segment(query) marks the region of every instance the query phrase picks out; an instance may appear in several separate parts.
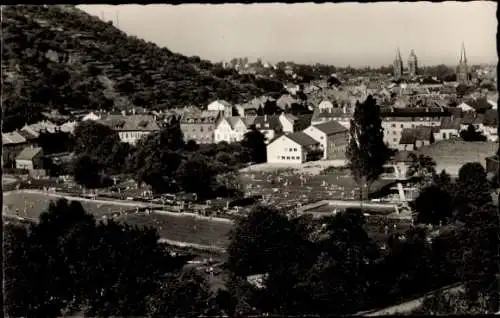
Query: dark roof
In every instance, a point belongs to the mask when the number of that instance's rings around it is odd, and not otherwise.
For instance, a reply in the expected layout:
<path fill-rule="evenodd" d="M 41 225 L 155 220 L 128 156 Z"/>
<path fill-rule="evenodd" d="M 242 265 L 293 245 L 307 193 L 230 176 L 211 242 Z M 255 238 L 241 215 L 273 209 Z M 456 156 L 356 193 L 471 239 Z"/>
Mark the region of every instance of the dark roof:
<path fill-rule="evenodd" d="M 498 111 L 493 109 L 488 109 L 484 114 L 483 124 L 487 126 L 498 126 L 498 120 L 499 114 L 498 116 Z"/>
<path fill-rule="evenodd" d="M 296 142 L 302 146 L 306 146 L 313 145 L 318 143 L 318 141 L 317 141 L 305 133 L 303 132 L 296 132 L 285 136 Z"/>
<path fill-rule="evenodd" d="M 470 113 L 465 113 L 461 119 L 461 123 L 466 125 L 473 124 L 479 124 L 483 123 L 484 119 L 484 114 Z"/>
<path fill-rule="evenodd" d="M 296 125 L 296 130 L 302 130 L 310 126 L 312 119 L 313 115 L 311 114 L 300 114 L 302 115 L 297 115 L 297 121 L 293 124 Z"/>
<path fill-rule="evenodd" d="M 400 144 L 413 144 L 418 140 L 430 140 L 430 138 L 432 134 L 432 127 L 426 126 L 420 126 L 413 128 L 409 128 L 403 129 L 400 141 Z"/>
<path fill-rule="evenodd" d="M 441 121 L 440 129 L 460 129 L 461 120 L 460 118 L 444 117 Z"/>
<path fill-rule="evenodd" d="M 255 126 L 257 130 L 266 129 L 278 131 L 283 129 L 280 121 L 279 120 L 279 116 L 258 116 L 254 118 L 253 125 L 256 125 Z"/>
<path fill-rule="evenodd" d="M 475 109 L 475 110 L 480 112 L 485 111 L 492 108 L 492 104 L 488 103 L 487 99 L 483 98 L 481 98 L 479 99 L 473 100 L 468 103 L 469 105 Z"/>
<path fill-rule="evenodd" d="M 330 135 L 338 133 L 347 131 L 347 129 L 336 121 L 329 121 L 324 123 L 323 123 L 313 126 L 315 127 L 326 134 L 326 135 Z"/>
<path fill-rule="evenodd" d="M 16 158 L 16 160 L 31 160 L 38 154 L 42 152 L 42 148 L 40 147 L 27 147 L 23 149 Z"/>
<path fill-rule="evenodd" d="M 401 136 L 399 144 L 415 144 L 416 140 L 417 140 L 415 131 L 413 130 L 415 129 L 407 128 L 402 130 Z"/>
<path fill-rule="evenodd" d="M 101 123 L 109 126 L 113 129 L 119 131 L 159 131 L 160 127 L 152 115 L 130 115 L 126 116 L 120 115 L 109 115 L 100 121 Z"/>
<path fill-rule="evenodd" d="M 410 156 L 411 153 L 412 155 L 412 152 L 408 151 L 397 151 L 395 155 L 393 156 L 392 160 L 395 162 L 411 162 L 412 160 Z"/>

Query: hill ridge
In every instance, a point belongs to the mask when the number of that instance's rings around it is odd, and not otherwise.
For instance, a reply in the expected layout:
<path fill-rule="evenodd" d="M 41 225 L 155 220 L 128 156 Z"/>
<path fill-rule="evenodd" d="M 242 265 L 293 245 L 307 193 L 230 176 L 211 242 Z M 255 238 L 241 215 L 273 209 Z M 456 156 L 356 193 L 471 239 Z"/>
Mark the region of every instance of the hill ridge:
<path fill-rule="evenodd" d="M 246 75 L 239 75 L 235 70 L 228 70 L 196 57 L 187 57 L 125 33 L 114 26 L 71 5 L 37 6 L 31 5 L 5 6 L 2 24 L 4 44 L 2 71 L 4 90 L 2 101 L 4 105 L 4 130 L 24 125 L 25 121 L 32 122 L 41 119 L 41 112 L 48 109 L 103 109 L 120 108 L 132 105 L 153 109 L 171 108 L 195 105 L 202 108 L 215 99 L 223 99 L 234 103 L 243 102 L 272 91 L 265 87 L 265 80 Z"/>

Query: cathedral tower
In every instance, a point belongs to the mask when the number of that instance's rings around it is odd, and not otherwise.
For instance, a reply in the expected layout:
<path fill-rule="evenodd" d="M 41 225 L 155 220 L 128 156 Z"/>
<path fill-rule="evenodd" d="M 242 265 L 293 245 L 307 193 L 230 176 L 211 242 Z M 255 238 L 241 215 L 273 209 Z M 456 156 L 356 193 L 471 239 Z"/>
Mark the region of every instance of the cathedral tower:
<path fill-rule="evenodd" d="M 418 73 L 418 62 L 417 57 L 413 49 L 412 48 L 408 61 L 408 72 L 410 77 L 413 77 L 417 75 Z"/>
<path fill-rule="evenodd" d="M 403 74 L 403 62 L 400 52 L 398 47 L 395 59 L 393 63 L 393 74 L 395 78 L 401 78 Z"/>
<path fill-rule="evenodd" d="M 461 52 L 460 59 L 459 63 L 457 67 L 456 78 L 457 76 L 457 82 L 464 84 L 468 82 L 469 78 L 469 71 L 467 63 L 467 59 L 464 45 L 462 42 L 462 47 Z"/>

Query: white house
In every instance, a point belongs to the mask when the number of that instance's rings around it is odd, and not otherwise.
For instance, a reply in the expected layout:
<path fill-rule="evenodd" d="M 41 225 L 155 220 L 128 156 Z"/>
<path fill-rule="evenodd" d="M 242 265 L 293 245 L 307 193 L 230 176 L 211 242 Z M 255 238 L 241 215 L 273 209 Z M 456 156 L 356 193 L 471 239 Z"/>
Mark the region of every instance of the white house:
<path fill-rule="evenodd" d="M 233 130 L 233 133 L 234 141 L 238 142 L 244 139 L 244 135 L 248 132 L 248 128 L 244 121 L 243 121 L 241 117 L 237 116 L 233 116 L 229 118 L 229 123 L 230 123 Z"/>
<path fill-rule="evenodd" d="M 295 122 L 299 119 L 291 114 L 289 114 L 281 113 L 279 117 L 278 116 L 279 122 L 280 122 L 282 127 L 282 131 L 287 133 L 290 132 L 294 132 Z"/>
<path fill-rule="evenodd" d="M 90 112 L 89 114 L 85 115 L 82 119 L 82 121 L 93 120 L 91 121 L 96 121 L 101 119 L 101 116 L 94 113 L 95 112 Z"/>
<path fill-rule="evenodd" d="M 277 163 L 300 164 L 307 161 L 320 159 L 321 157 L 320 143 L 305 133 L 303 132 L 297 132 L 295 133 L 282 135 L 269 143 L 267 146 L 267 163 Z"/>
<path fill-rule="evenodd" d="M 220 116 L 215 124 L 214 133 L 214 142 L 217 143 L 224 141 L 229 143 L 236 142 L 243 140 L 244 136 L 248 129 L 244 121 L 238 116 L 232 116 L 228 118 Z"/>
<path fill-rule="evenodd" d="M 348 130 L 344 126 L 339 123 L 335 121 L 331 121 L 323 123 L 316 125 L 312 125 L 305 129 L 303 132 L 319 142 L 323 151 L 323 159 L 337 159 L 344 156 L 346 147 L 348 142 Z"/>
<path fill-rule="evenodd" d="M 324 100 L 319 103 L 318 108 L 321 111 L 329 111 L 333 110 L 334 106 L 333 105 L 330 101 L 326 100 Z"/>
<path fill-rule="evenodd" d="M 464 102 L 461 103 L 461 104 L 456 107 L 460 109 L 464 112 L 471 112 L 476 110 L 471 106 Z"/>
<path fill-rule="evenodd" d="M 75 128 L 77 124 L 77 122 L 75 121 L 69 121 L 64 123 L 59 127 L 60 129 L 60 131 L 71 134 L 73 134 Z"/>
<path fill-rule="evenodd" d="M 208 111 L 216 111 L 223 112 L 224 116 L 224 117 L 228 117 L 232 116 L 232 106 L 229 102 L 222 100 L 216 100 L 208 105 L 207 108 Z"/>
<path fill-rule="evenodd" d="M 454 137 L 458 137 L 460 136 L 461 124 L 461 118 L 456 118 L 446 117 L 442 119 L 441 125 L 438 130 L 434 131 L 433 134 L 434 140 L 437 141 L 450 139 Z"/>

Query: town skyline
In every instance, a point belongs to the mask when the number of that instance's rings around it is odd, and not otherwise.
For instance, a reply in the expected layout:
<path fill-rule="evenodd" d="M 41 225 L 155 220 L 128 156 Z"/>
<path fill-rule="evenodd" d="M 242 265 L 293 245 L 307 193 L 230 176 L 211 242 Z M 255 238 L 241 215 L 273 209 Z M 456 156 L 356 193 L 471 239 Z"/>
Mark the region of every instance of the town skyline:
<path fill-rule="evenodd" d="M 454 65 L 458 63 L 462 41 L 465 45 L 471 64 L 496 63 L 496 2 L 475 2 L 348 4 L 272 4 L 250 5 L 228 4 L 222 5 L 149 5 L 145 6 L 133 5 L 80 5 L 81 9 L 91 14 L 112 22 L 125 32 L 155 43 L 174 52 L 190 56 L 196 55 L 214 62 L 231 60 L 236 57 L 247 57 L 251 60 L 261 59 L 273 63 L 285 61 L 308 64 L 321 63 L 339 66 L 372 67 L 391 65 L 398 47 L 406 61 L 412 48 L 418 57 L 420 65 Z M 368 25 L 362 21 L 374 21 Z M 259 23 L 255 23 L 257 16 Z"/>

